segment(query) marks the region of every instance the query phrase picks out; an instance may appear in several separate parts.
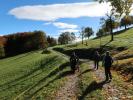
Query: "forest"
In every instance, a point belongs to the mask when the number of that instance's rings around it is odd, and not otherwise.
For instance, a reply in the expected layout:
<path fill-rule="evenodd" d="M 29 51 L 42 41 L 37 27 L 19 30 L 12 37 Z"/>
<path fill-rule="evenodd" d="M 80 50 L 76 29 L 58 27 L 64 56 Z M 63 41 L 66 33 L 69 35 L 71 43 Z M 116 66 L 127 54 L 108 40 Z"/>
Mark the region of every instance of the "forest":
<path fill-rule="evenodd" d="M 43 31 L 35 31 L 33 32 L 28 32 L 16 33 L 8 35 L 1 36 L 0 39 L 0 56 L 1 58 L 5 57 L 12 56 L 26 52 L 28 52 L 34 50 L 45 48 L 46 48 L 48 44 L 47 40 L 46 35 Z"/>

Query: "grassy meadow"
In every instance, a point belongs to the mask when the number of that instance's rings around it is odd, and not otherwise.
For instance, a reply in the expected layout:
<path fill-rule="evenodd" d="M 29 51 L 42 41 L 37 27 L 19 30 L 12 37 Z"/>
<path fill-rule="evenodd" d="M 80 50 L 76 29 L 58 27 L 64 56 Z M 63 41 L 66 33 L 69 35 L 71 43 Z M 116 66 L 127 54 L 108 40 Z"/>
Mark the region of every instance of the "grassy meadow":
<path fill-rule="evenodd" d="M 70 69 L 69 69 L 68 65 L 69 65 L 68 61 L 64 59 L 60 56 L 55 53 L 46 54 L 42 54 L 42 51 L 35 51 L 31 52 L 8 58 L 0 60 L 0 100 L 14 100 L 12 99 L 21 100 L 37 99 L 42 100 L 45 98 L 52 98 L 52 95 L 54 95 L 57 89 L 67 80 L 65 77 L 65 75 L 67 75 Z"/>

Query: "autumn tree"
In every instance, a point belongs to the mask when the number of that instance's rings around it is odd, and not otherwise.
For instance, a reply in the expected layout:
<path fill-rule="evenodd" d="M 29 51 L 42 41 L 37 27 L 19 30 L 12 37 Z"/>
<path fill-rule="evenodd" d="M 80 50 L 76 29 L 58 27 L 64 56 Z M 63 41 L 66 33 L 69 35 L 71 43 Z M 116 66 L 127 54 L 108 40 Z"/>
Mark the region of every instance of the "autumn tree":
<path fill-rule="evenodd" d="M 0 58 L 4 57 L 5 55 L 5 51 L 4 46 L 6 42 L 6 38 L 5 38 L 2 36 L 0 36 Z"/>
<path fill-rule="evenodd" d="M 6 42 L 4 46 L 6 56 L 11 56 L 26 52 L 33 51 L 31 50 L 36 50 L 40 49 L 45 48 L 47 47 L 47 43 L 46 34 L 42 31 L 36 31 L 32 32 L 26 32 L 16 33 L 4 36 L 5 39 L 6 37 Z"/>
<path fill-rule="evenodd" d="M 115 20 L 114 12 L 112 10 L 111 14 L 106 14 L 107 18 L 103 18 L 101 19 L 102 21 L 102 30 L 103 28 L 105 32 L 109 32 L 111 36 L 111 41 L 115 40 L 114 39 L 113 33 L 113 29 L 118 28 L 119 24 L 120 23 Z"/>
<path fill-rule="evenodd" d="M 121 19 L 120 24 L 120 26 L 124 26 L 126 31 L 127 27 L 128 26 L 130 25 L 133 24 L 133 17 L 131 16 L 125 16 Z"/>
<path fill-rule="evenodd" d="M 113 9 L 115 9 L 115 11 L 117 14 L 118 12 L 120 16 L 124 15 L 128 16 L 130 14 L 132 5 L 133 4 L 133 0 L 96 0 L 100 2 L 100 3 L 103 2 L 110 2 Z"/>

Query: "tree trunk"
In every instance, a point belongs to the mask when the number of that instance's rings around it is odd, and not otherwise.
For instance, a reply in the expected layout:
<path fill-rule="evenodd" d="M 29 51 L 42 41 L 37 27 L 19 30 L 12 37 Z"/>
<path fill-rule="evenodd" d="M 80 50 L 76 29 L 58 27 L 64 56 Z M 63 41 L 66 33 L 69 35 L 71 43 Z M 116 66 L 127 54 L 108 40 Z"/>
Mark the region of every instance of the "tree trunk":
<path fill-rule="evenodd" d="M 126 31 L 127 27 L 125 24 L 125 29 Z"/>
<path fill-rule="evenodd" d="M 83 43 L 83 33 L 82 35 L 82 45 Z"/>
<path fill-rule="evenodd" d="M 112 18 L 110 16 L 110 28 L 111 40 L 112 42 L 114 40 L 113 33 L 113 29 L 112 22 Z"/>

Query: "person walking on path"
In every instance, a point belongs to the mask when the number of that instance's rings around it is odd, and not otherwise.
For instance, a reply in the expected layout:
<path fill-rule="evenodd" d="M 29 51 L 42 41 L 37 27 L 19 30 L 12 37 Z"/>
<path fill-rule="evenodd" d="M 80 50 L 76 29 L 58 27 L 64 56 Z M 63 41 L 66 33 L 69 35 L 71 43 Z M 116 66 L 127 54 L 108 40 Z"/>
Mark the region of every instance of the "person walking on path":
<path fill-rule="evenodd" d="M 77 67 L 78 61 L 79 63 L 79 59 L 78 56 L 74 53 L 76 52 L 73 52 L 70 58 L 71 69 L 73 73 L 74 73 Z"/>
<path fill-rule="evenodd" d="M 110 53 L 111 52 L 107 51 L 103 59 L 103 64 L 105 71 L 106 81 L 108 81 L 110 77 L 110 81 L 112 79 L 112 75 L 110 69 L 113 63 L 113 59 L 110 55 Z"/>
<path fill-rule="evenodd" d="M 98 69 L 99 65 L 100 57 L 100 55 L 97 50 L 94 55 L 94 69 Z"/>

